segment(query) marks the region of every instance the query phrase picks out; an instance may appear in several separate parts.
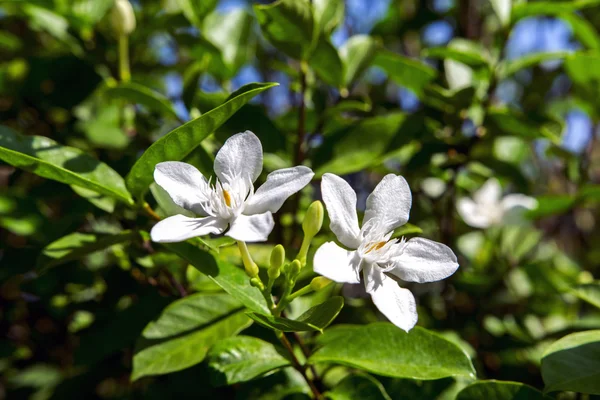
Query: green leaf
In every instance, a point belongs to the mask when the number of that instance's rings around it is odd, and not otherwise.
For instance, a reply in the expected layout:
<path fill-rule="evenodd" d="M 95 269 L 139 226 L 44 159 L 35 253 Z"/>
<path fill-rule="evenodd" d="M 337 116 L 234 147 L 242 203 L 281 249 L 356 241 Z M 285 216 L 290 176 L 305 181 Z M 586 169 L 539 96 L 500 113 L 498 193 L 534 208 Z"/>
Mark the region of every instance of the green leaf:
<path fill-rule="evenodd" d="M 597 105 L 600 94 L 600 55 L 594 52 L 587 53 L 583 52 L 578 52 L 569 56 L 565 61 L 565 69 L 575 88 L 575 92 L 584 99 L 590 101 L 592 104 Z"/>
<path fill-rule="evenodd" d="M 371 64 L 375 57 L 378 45 L 374 39 L 367 35 L 355 35 L 348 39 L 340 49 L 340 55 L 345 68 L 344 81 L 345 87 L 349 87 L 354 81 L 358 79 Z"/>
<path fill-rule="evenodd" d="M 271 4 L 265 5 L 254 5 L 254 10 L 263 34 L 270 43 L 279 50 L 293 58 L 298 59 L 307 59 L 311 52 L 315 44 L 318 34 L 318 27 L 315 23 L 313 16 L 313 10 L 308 0 L 280 0 Z"/>
<path fill-rule="evenodd" d="M 596 29 L 592 24 L 582 17 L 575 13 L 567 13 L 558 15 L 559 17 L 570 25 L 574 36 L 585 48 L 598 51 L 600 48 L 600 38 Z"/>
<path fill-rule="evenodd" d="M 224 14 L 218 11 L 212 13 L 205 18 L 202 31 L 203 35 L 220 50 L 223 61 L 229 70 L 228 77 L 233 77 L 241 67 L 247 62 L 249 55 L 253 50 L 251 45 L 253 41 L 253 17 L 243 9 L 239 8 Z"/>
<path fill-rule="evenodd" d="M 512 10 L 512 21 L 514 24 L 517 20 L 531 16 L 550 15 L 555 15 L 574 12 L 586 8 L 596 6 L 600 4 L 600 0 L 575 0 L 573 1 L 539 1 L 515 4 Z"/>
<path fill-rule="evenodd" d="M 70 185 L 72 190 L 78 195 L 84 198 L 97 207 L 111 214 L 114 210 L 116 205 L 116 201 L 114 198 L 104 195 L 98 193 L 94 191 L 87 189 L 74 185 Z"/>
<path fill-rule="evenodd" d="M 140 104 L 163 115 L 169 116 L 174 119 L 179 119 L 169 99 L 162 94 L 141 84 L 132 82 L 122 82 L 117 85 L 118 86 L 106 88 L 105 94 L 110 98 L 120 98 L 136 104 Z"/>
<path fill-rule="evenodd" d="M 529 139 L 547 138 L 555 144 L 560 143 L 562 130 L 562 126 L 559 122 L 548 119 L 538 122 L 514 110 L 507 108 L 490 108 L 486 115 L 485 124 L 493 134 L 508 134 Z"/>
<path fill-rule="evenodd" d="M 161 138 L 150 146 L 142 156 L 136 162 L 126 178 L 127 185 L 135 197 L 141 198 L 153 180 L 153 173 L 155 165 L 164 161 L 178 161 L 183 159 L 195 149 L 206 137 L 220 126 L 245 104 L 257 95 L 270 88 L 279 85 L 276 83 L 257 83 L 244 86 L 232 94 L 224 104 L 177 128 Z"/>
<path fill-rule="evenodd" d="M 274 370 L 291 365 L 283 349 L 279 349 L 272 344 L 256 338 L 247 336 L 238 336 L 223 340 L 212 347 L 207 356 L 208 365 L 211 370 L 211 380 L 216 386 L 225 385 L 230 385 L 251 380 Z"/>
<path fill-rule="evenodd" d="M 600 282 L 592 282 L 594 283 L 581 284 L 577 286 L 572 289 L 572 293 L 581 299 L 598 308 L 600 308 Z"/>
<path fill-rule="evenodd" d="M 453 39 L 447 46 L 441 47 L 427 48 L 423 50 L 423 56 L 432 58 L 449 59 L 453 60 L 474 68 L 489 66 L 489 61 L 486 57 L 486 51 L 483 47 L 476 43 L 468 40 L 460 39 Z"/>
<path fill-rule="evenodd" d="M 128 204 L 132 205 L 133 201 L 125 186 L 123 179 L 119 174 L 107 165 L 95 159 L 78 149 L 61 145 L 47 137 L 37 136 L 24 136 L 7 127 L 0 126 L 0 159 L 11 165 L 31 172 L 43 177 L 64 183 L 78 186 L 113 197 Z"/>
<path fill-rule="evenodd" d="M 312 53 L 308 62 L 318 76 L 326 83 L 335 87 L 342 87 L 342 81 L 344 68 L 337 50 L 330 42 L 327 38 L 322 36 L 319 40 L 315 49 Z"/>
<path fill-rule="evenodd" d="M 185 242 L 179 243 L 163 243 L 162 245 L 186 260 L 201 272 L 207 275 L 224 290 L 251 310 L 258 313 L 269 314 L 271 313 L 261 293 L 257 288 L 250 286 L 248 277 L 243 269 L 229 263 L 221 261 L 217 261 L 213 255 L 190 244 Z"/>
<path fill-rule="evenodd" d="M 159 339 L 179 335 L 208 324 L 236 311 L 242 311 L 243 305 L 229 294 L 223 293 L 211 294 L 197 293 L 178 300 L 170 304 L 155 321 L 149 323 L 142 332 L 142 336 L 147 339 Z"/>
<path fill-rule="evenodd" d="M 274 316 L 254 313 L 247 313 L 248 316 L 258 323 L 268 328 L 285 332 L 314 331 L 322 332 L 335 318 L 341 310 L 344 302 L 342 297 L 338 296 L 334 296 L 323 303 L 309 309 L 295 320 L 288 319 Z"/>
<path fill-rule="evenodd" d="M 424 88 L 436 78 L 438 74 L 436 70 L 418 60 L 408 58 L 399 54 L 393 53 L 389 51 L 380 50 L 375 57 L 374 64 L 384 70 L 393 81 L 411 90 L 419 97 L 423 95 Z"/>
<path fill-rule="evenodd" d="M 568 335 L 550 345 L 546 350 L 542 358 L 541 371 L 545 386 L 545 392 L 562 391 L 571 391 L 589 394 L 600 394 L 600 330 L 593 330 Z"/>
<path fill-rule="evenodd" d="M 76 232 L 65 236 L 51 243 L 44 248 L 37 261 L 37 268 L 47 269 L 70 261 L 80 259 L 87 255 L 106 248 L 116 244 L 125 243 L 134 239 L 137 234 L 131 231 L 124 231 L 118 234 L 82 233 Z"/>
<path fill-rule="evenodd" d="M 566 58 L 573 52 L 565 51 L 558 51 L 556 52 L 541 52 L 527 55 L 514 60 L 508 60 L 503 62 L 498 65 L 498 75 L 500 79 L 505 79 L 510 76 L 523 69 L 533 67 L 546 61 L 555 60 L 561 60 Z"/>
<path fill-rule="evenodd" d="M 489 380 L 475 382 L 461 390 L 457 395 L 456 400 L 479 400 L 483 399 L 490 400 L 548 400 L 552 399 L 541 392 L 530 386 L 518 382 L 502 381 Z"/>
<path fill-rule="evenodd" d="M 546 196 L 541 196 L 537 197 L 538 205 L 536 209 L 528 211 L 526 214 L 529 218 L 540 218 L 544 217 L 564 214 L 573 207 L 576 205 L 576 198 L 570 195 L 548 195 Z"/>
<path fill-rule="evenodd" d="M 314 11 L 314 19 L 320 33 L 322 34 L 329 35 L 337 26 L 343 22 L 344 18 L 344 0 L 312 0 L 312 3 Z"/>
<path fill-rule="evenodd" d="M 203 18 L 209 13 L 217 6 L 218 0 L 176 0 L 187 19 L 195 25 L 201 29 Z"/>
<path fill-rule="evenodd" d="M 225 338 L 237 335 L 241 331 L 249 326 L 252 322 L 242 311 L 225 317 L 212 324 L 184 335 L 163 340 L 151 341 L 143 340 L 133 358 L 133 370 L 131 379 L 133 381 L 147 375 L 159 375 L 182 370 L 202 362 L 211 346 Z"/>
<path fill-rule="evenodd" d="M 362 326 L 345 326 L 338 333 L 336 328 L 328 330 L 319 340 L 323 344 L 309 359 L 310 364 L 323 363 L 339 364 L 362 369 L 375 374 L 392 377 L 427 380 L 461 376 L 474 377 L 475 373 L 471 360 L 461 348 L 437 334 L 416 326 L 408 333 L 387 322 L 380 322 Z"/>
<path fill-rule="evenodd" d="M 343 379 L 331 390 L 325 393 L 325 397 L 331 400 L 352 400 L 356 399 L 367 400 L 391 400 L 382 384 L 372 377 L 366 374 L 354 374 L 347 376 Z"/>

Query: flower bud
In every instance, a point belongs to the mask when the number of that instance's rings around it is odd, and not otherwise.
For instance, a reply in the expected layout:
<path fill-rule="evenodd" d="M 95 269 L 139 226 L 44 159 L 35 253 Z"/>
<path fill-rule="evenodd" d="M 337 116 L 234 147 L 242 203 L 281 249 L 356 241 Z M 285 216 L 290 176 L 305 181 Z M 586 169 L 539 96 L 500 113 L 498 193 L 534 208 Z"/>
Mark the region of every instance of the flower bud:
<path fill-rule="evenodd" d="M 317 291 L 322 289 L 329 285 L 329 284 L 333 282 L 329 279 L 325 277 L 319 276 L 320 277 L 316 277 L 310 282 L 310 286 L 312 290 Z"/>
<path fill-rule="evenodd" d="M 295 280 L 300 271 L 302 267 L 302 266 L 299 260 L 295 260 L 289 265 L 288 269 L 287 274 L 289 280 Z"/>
<path fill-rule="evenodd" d="M 324 209 L 322 203 L 319 201 L 314 201 L 309 207 L 306 213 L 302 226 L 305 236 L 312 239 L 321 229 L 323 223 L 324 215 Z"/>
<path fill-rule="evenodd" d="M 114 32 L 116 36 L 129 35 L 136 29 L 136 20 L 132 5 L 128 0 L 116 0 L 111 11 L 111 21 Z"/>
<path fill-rule="evenodd" d="M 270 258 L 270 264 L 271 268 L 275 268 L 280 269 L 282 266 L 285 260 L 285 250 L 283 246 L 279 244 L 273 248 Z"/>
<path fill-rule="evenodd" d="M 245 270 L 247 275 L 252 278 L 253 278 L 257 277 L 259 273 L 259 269 L 255 262 L 249 262 L 248 263 L 244 263 Z"/>
<path fill-rule="evenodd" d="M 261 291 L 264 287 L 264 286 L 262 282 L 259 278 L 255 277 L 255 278 L 250 279 L 250 282 L 251 286 L 259 288 Z"/>

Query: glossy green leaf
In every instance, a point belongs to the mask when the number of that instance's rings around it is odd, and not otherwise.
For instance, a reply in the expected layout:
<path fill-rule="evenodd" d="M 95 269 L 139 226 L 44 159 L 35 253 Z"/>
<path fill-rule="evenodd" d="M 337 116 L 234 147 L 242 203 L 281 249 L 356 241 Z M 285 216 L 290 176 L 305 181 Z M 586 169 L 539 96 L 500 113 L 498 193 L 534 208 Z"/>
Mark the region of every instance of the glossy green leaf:
<path fill-rule="evenodd" d="M 256 41 L 253 36 L 253 17 L 243 9 L 239 8 L 224 14 L 218 11 L 212 13 L 205 18 L 202 31 L 204 36 L 220 50 L 223 61 L 229 70 L 227 76 L 233 77 L 241 66 L 245 64 L 253 50 L 252 43 Z"/>
<path fill-rule="evenodd" d="M 501 63 L 498 67 L 498 74 L 501 79 L 504 79 L 523 69 L 536 66 L 546 61 L 555 60 L 561 60 L 566 58 L 573 52 L 563 51 L 559 51 L 555 52 L 534 53 L 512 60 L 508 60 Z"/>
<path fill-rule="evenodd" d="M 112 197 L 100 194 L 94 191 L 87 189 L 74 185 L 70 185 L 73 191 L 78 195 L 84 198 L 97 207 L 111 214 L 114 210 L 116 205 L 116 200 Z"/>
<path fill-rule="evenodd" d="M 198 27 L 201 27 L 203 19 L 207 15 L 217 6 L 218 0 L 176 0 L 181 9 L 188 20 Z"/>
<path fill-rule="evenodd" d="M 572 289 L 572 293 L 581 299 L 598 308 L 600 308 L 600 282 L 592 282 L 594 283 L 581 284 L 577 286 Z"/>
<path fill-rule="evenodd" d="M 543 393 L 532 387 L 518 382 L 502 381 L 489 380 L 475 382 L 461 390 L 457 395 L 456 400 L 479 400 L 483 399 L 490 400 L 550 400 L 550 397 L 544 395 Z"/>
<path fill-rule="evenodd" d="M 230 338 L 221 341 L 211 348 L 207 356 L 208 365 L 211 371 L 211 379 L 215 385 L 230 385 L 251 380 L 277 369 L 291 365 L 285 350 L 276 347 L 272 344 L 256 338 L 247 336 L 238 336 Z"/>
<path fill-rule="evenodd" d="M 345 70 L 344 79 L 344 85 L 348 87 L 361 76 L 364 71 L 370 66 L 374 59 L 377 51 L 378 44 L 373 38 L 367 35 L 356 35 L 349 38 L 340 49 L 340 56 L 344 65 Z"/>
<path fill-rule="evenodd" d="M 227 316 L 210 325 L 186 334 L 160 340 L 143 340 L 139 345 L 133 357 L 132 381 L 148 375 L 159 375 L 182 370 L 202 362 L 211 346 L 223 339 L 234 336 L 250 325 L 252 321 L 241 311 Z"/>
<path fill-rule="evenodd" d="M 312 53 L 308 62 L 318 76 L 326 83 L 335 87 L 341 87 L 344 73 L 344 67 L 337 50 L 328 39 L 322 36 L 320 37 L 316 47 Z"/>
<path fill-rule="evenodd" d="M 320 33 L 327 36 L 339 25 L 344 21 L 344 0 L 313 0 L 311 1 L 314 11 L 314 19 Z"/>
<path fill-rule="evenodd" d="M 75 232 L 65 236 L 51 243 L 44 248 L 37 261 L 37 268 L 47 269 L 70 261 L 82 258 L 87 255 L 106 248 L 116 244 L 125 243 L 134 239 L 137 234 L 131 231 L 124 231 L 117 234 L 81 233 Z"/>
<path fill-rule="evenodd" d="M 398 54 L 383 50 L 380 50 L 375 57 L 374 64 L 384 70 L 393 81 L 413 91 L 418 96 L 422 96 L 424 88 L 436 78 L 438 74 L 436 70 L 418 60 L 409 58 Z"/>
<path fill-rule="evenodd" d="M 160 339 L 185 333 L 189 331 L 211 323 L 226 315 L 243 310 L 243 305 L 229 294 L 225 293 L 209 294 L 197 293 L 178 300 L 170 304 L 155 321 L 149 323 L 142 332 L 142 336 L 147 339 Z"/>
<path fill-rule="evenodd" d="M 530 139 L 546 138 L 550 140 L 554 143 L 560 143 L 562 130 L 562 126 L 559 122 L 548 119 L 544 121 L 537 122 L 514 110 L 507 108 L 491 108 L 486 115 L 485 123 L 489 130 L 494 134 L 508 134 Z"/>
<path fill-rule="evenodd" d="M 383 385 L 374 378 L 366 374 L 352 374 L 354 375 L 349 375 L 343 379 L 332 389 L 325 393 L 325 397 L 331 400 L 352 400 L 356 399 L 367 400 L 391 400 Z"/>
<path fill-rule="evenodd" d="M 549 15 L 556 15 L 566 13 L 571 13 L 583 9 L 596 6 L 600 4 L 600 0 L 575 0 L 573 1 L 539 1 L 515 4 L 512 10 L 512 15 L 511 19 L 513 23 L 519 19 L 532 16 Z"/>
<path fill-rule="evenodd" d="M 289 56 L 296 59 L 307 59 L 311 52 L 318 38 L 318 31 L 313 16 L 313 10 L 308 0 L 279 0 L 271 4 L 265 5 L 254 5 L 254 10 L 263 34 L 272 45 Z"/>
<path fill-rule="evenodd" d="M 266 90 L 277 85 L 276 83 L 257 83 L 246 85 L 231 95 L 230 99 L 220 106 L 185 124 L 167 134 L 151 145 L 136 162 L 126 178 L 127 185 L 135 197 L 142 197 L 153 180 L 153 173 L 155 165 L 164 161 L 178 161 L 183 159 L 195 149 L 206 137 L 220 126 L 245 104 L 257 95 Z"/>
<path fill-rule="evenodd" d="M 542 358 L 541 370 L 546 392 L 561 391 L 570 391 L 591 394 L 600 394 L 600 330 L 592 330 L 568 335 L 555 342 L 547 348 Z"/>
<path fill-rule="evenodd" d="M 424 49 L 422 54 L 426 57 L 444 59 L 450 59 L 464 64 L 474 68 L 488 66 L 490 61 L 486 58 L 486 51 L 478 44 L 467 40 L 455 39 L 447 46 L 443 47 L 437 47 Z"/>
<path fill-rule="evenodd" d="M 132 103 L 140 104 L 163 115 L 169 116 L 174 119 L 179 119 L 171 103 L 167 97 L 160 93 L 139 83 L 131 82 L 121 82 L 116 86 L 107 88 L 105 94 L 110 98 L 121 98 Z"/>
<path fill-rule="evenodd" d="M 243 269 L 227 262 L 217 261 L 213 255 L 208 252 L 194 246 L 189 243 L 183 242 L 179 243 L 162 244 L 163 246 L 177 254 L 188 262 L 201 272 L 207 275 L 224 290 L 251 310 L 258 313 L 267 314 L 271 313 L 261 293 L 257 288 L 250 286 L 248 277 Z"/>
<path fill-rule="evenodd" d="M 47 137 L 37 136 L 24 136 L 4 126 L 0 126 L 0 159 L 11 165 L 28 171 L 43 177 L 64 183 L 74 185 L 113 197 L 128 204 L 134 204 L 126 188 L 122 177 L 115 171 L 107 165 L 97 160 L 78 149 L 61 145 Z"/>
<path fill-rule="evenodd" d="M 311 331 L 322 331 L 332 322 L 342 309 L 344 302 L 342 297 L 338 296 L 334 296 L 323 303 L 309 309 L 295 320 L 254 313 L 248 313 L 248 316 L 258 323 L 268 328 L 286 332 Z"/>
<path fill-rule="evenodd" d="M 461 376 L 472 377 L 475 373 L 471 360 L 461 348 L 437 334 L 417 326 L 407 333 L 388 322 L 380 322 L 362 326 L 346 326 L 336 333 L 336 329 L 330 329 L 319 339 L 323 345 L 308 359 L 311 364 L 322 363 L 339 364 L 362 369 L 375 374 L 392 377 L 427 380 Z"/>

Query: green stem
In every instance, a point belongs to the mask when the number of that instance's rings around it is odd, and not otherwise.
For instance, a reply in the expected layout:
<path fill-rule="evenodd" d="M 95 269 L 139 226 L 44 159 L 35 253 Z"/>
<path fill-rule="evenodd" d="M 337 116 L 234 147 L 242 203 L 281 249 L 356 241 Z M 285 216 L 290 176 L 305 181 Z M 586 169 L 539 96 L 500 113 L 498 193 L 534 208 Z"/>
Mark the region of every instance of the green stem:
<path fill-rule="evenodd" d="M 302 376 L 308 384 L 312 392 L 315 399 L 320 399 L 322 398 L 320 393 L 313 381 L 306 373 L 305 367 L 301 365 L 293 350 L 293 348 L 291 344 L 283 332 L 279 331 L 275 331 L 276 335 L 280 341 L 289 353 L 291 357 L 293 366 Z"/>
<path fill-rule="evenodd" d="M 119 70 L 120 80 L 123 82 L 129 82 L 131 78 L 129 56 L 129 52 L 128 35 L 120 35 L 118 40 L 119 54 Z"/>
<path fill-rule="evenodd" d="M 258 287 L 266 301 L 267 305 L 270 310 L 275 310 L 275 305 L 271 294 L 271 290 L 273 283 L 269 281 L 270 287 L 268 284 L 265 289 L 265 286 L 260 278 L 258 274 L 258 266 L 253 260 L 248 248 L 244 241 L 238 241 L 238 245 L 246 272 L 252 278 L 257 280 L 259 287 Z"/>
<path fill-rule="evenodd" d="M 312 237 L 308 237 L 306 234 L 303 239 L 301 247 L 298 254 L 297 258 L 301 263 L 302 266 L 305 266 L 308 252 L 312 239 Z"/>
<path fill-rule="evenodd" d="M 288 304 L 290 302 L 297 297 L 300 296 L 307 294 L 313 291 L 314 291 L 310 284 L 306 286 L 289 295 L 286 300 L 287 300 Z"/>
<path fill-rule="evenodd" d="M 290 295 L 295 285 L 295 280 L 291 281 L 290 280 L 286 280 L 284 291 L 279 302 L 273 312 L 273 315 L 278 316 L 281 314 L 281 313 L 289 303 L 290 299 Z"/>

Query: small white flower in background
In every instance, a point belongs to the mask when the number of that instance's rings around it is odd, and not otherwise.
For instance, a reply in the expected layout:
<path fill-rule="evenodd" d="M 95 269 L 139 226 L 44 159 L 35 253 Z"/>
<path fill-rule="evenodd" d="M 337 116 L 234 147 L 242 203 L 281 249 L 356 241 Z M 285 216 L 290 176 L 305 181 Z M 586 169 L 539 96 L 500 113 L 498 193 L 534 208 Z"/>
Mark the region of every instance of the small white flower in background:
<path fill-rule="evenodd" d="M 178 206 L 187 211 L 167 218 L 157 223 L 151 231 L 151 239 L 156 242 L 179 242 L 193 237 L 211 234 L 222 234 L 229 225 L 229 230 L 224 234 L 237 240 L 249 242 L 265 241 L 272 230 L 274 225 L 272 213 L 278 211 L 286 199 L 306 186 L 315 175 L 309 167 L 301 166 L 277 170 L 269 174 L 265 183 L 255 193 L 253 183 L 261 173 L 263 166 L 263 153 L 260 141 L 250 130 L 230 137 L 216 155 L 214 163 L 214 170 L 218 179 L 212 185 L 194 166 L 181 162 L 163 162 L 156 165 L 154 175 L 155 182 L 167 192 L 173 202 Z"/>
<path fill-rule="evenodd" d="M 460 198 L 457 202 L 457 211 L 466 223 L 471 226 L 477 228 L 486 228 L 496 225 L 519 223 L 522 219 L 523 211 L 537 208 L 537 200 L 528 196 L 521 194 L 512 194 L 502 197 L 502 189 L 497 179 L 491 178 L 477 191 L 473 194 L 473 198 Z"/>
<path fill-rule="evenodd" d="M 339 246 L 334 242 L 327 242 L 317 250 L 313 264 L 315 272 L 337 282 L 346 283 L 359 283 L 362 270 L 366 292 L 371 294 L 374 303 L 378 308 L 390 321 L 403 330 L 408 331 L 416 324 L 418 318 L 415 299 L 410 291 L 399 286 L 393 276 L 405 281 L 424 283 L 441 280 L 453 274 L 458 268 L 457 258 L 450 248 L 440 243 L 421 238 L 406 240 L 390 239 L 394 229 L 404 224 L 408 221 L 412 198 L 408 184 L 403 177 L 392 174 L 386 175 L 367 199 L 367 205 L 361 229 L 359 227 L 356 207 L 357 195 L 346 181 L 335 175 L 326 173 L 322 179 L 322 195 L 331 221 L 330 228 L 342 244 L 352 250 L 347 250 Z"/>

